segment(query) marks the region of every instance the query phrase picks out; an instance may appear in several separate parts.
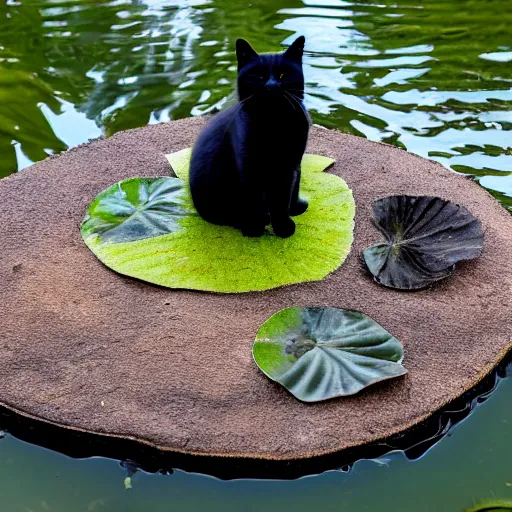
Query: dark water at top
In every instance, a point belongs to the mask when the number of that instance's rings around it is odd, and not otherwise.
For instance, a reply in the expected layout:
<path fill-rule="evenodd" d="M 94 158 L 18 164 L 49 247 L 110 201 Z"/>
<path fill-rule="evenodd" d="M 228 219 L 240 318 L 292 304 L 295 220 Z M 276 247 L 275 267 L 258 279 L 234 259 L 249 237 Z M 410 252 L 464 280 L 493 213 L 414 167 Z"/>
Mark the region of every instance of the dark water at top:
<path fill-rule="evenodd" d="M 8 0 L 0 5 L 0 176 L 4 176 L 47 156 L 92 138 L 141 125 L 184 117 L 204 115 L 222 106 L 232 92 L 236 73 L 233 49 L 236 37 L 246 37 L 260 51 L 277 51 L 300 33 L 307 37 L 305 69 L 307 84 L 307 105 L 317 123 L 377 140 L 405 146 L 408 150 L 437 160 L 452 169 L 477 176 L 482 185 L 493 191 L 506 206 L 512 207 L 512 69 L 511 0 L 411 0 L 350 2 L 342 0 L 194 0 L 102 1 Z"/>
<path fill-rule="evenodd" d="M 178 0 L 114 1 L 8 0 L 0 3 L 0 176 L 5 176 L 49 155 L 94 138 L 150 123 L 207 114 L 223 107 L 232 94 L 236 68 L 233 50 L 235 38 L 245 37 L 260 51 L 277 51 L 299 34 L 307 36 L 305 63 L 308 106 L 316 123 L 403 147 L 474 177 L 512 211 L 512 0 L 364 0 L 356 2 L 337 0 Z M 73 511 L 312 510 L 438 512 L 459 511 L 480 499 L 496 497 L 512 499 L 512 414 L 510 406 L 511 380 L 505 380 L 496 394 L 420 460 L 409 463 L 400 453 L 357 463 L 350 473 L 333 472 L 292 482 L 237 481 L 225 483 L 207 477 L 177 472 L 171 476 L 134 475 L 132 491 L 123 491 L 124 472 L 114 460 L 94 459 L 78 462 L 8 437 L 0 441 L 0 511 L 5 512 Z"/>

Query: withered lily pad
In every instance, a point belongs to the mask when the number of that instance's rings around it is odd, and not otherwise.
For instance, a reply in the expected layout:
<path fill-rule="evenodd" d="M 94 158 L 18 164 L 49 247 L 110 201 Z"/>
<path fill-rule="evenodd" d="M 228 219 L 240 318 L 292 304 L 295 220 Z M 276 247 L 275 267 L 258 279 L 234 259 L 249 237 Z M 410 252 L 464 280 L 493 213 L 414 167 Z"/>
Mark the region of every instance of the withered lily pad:
<path fill-rule="evenodd" d="M 391 196 L 376 200 L 373 204 L 374 222 L 377 228 L 384 236 L 386 242 L 376 244 L 362 251 L 365 263 L 377 282 L 387 287 L 405 290 L 416 290 L 425 288 L 451 275 L 457 262 L 477 258 L 482 252 L 484 235 L 480 222 L 464 207 L 436 197 L 416 196 Z"/>
<path fill-rule="evenodd" d="M 260 327 L 253 348 L 253 356 L 258 366 L 269 378 L 281 384 L 297 398 L 305 402 L 315 402 L 342 396 L 352 395 L 371 385 L 384 380 L 404 375 L 408 372 L 401 364 L 403 357 L 403 348 L 400 342 L 371 318 L 359 312 L 326 307 L 300 308 L 296 307 L 282 310 L 274 315 Z"/>
<path fill-rule="evenodd" d="M 183 288 L 221 292 L 244 292 L 268 289 L 289 284 L 321 279 L 339 267 L 349 253 L 353 237 L 355 206 L 351 191 L 340 177 L 321 172 L 334 163 L 332 159 L 317 155 L 305 155 L 302 164 L 301 194 L 310 202 L 307 212 L 296 218 L 296 233 L 288 239 L 277 238 L 269 231 L 260 238 L 246 238 L 235 228 L 213 225 L 203 220 L 194 208 L 188 187 L 188 174 L 191 150 L 187 149 L 167 156 L 177 177 L 135 178 L 122 181 L 99 194 L 90 206 L 81 228 L 82 237 L 89 248 L 105 265 L 122 274 L 171 288 Z"/>

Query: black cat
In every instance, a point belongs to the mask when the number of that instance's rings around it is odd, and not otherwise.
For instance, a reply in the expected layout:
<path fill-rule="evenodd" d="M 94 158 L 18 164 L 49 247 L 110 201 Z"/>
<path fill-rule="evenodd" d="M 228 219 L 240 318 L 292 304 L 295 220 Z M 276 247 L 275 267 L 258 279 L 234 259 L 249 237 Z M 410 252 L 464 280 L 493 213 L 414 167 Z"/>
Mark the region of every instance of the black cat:
<path fill-rule="evenodd" d="M 271 222 L 275 235 L 288 238 L 295 232 L 295 224 L 290 216 L 303 214 L 308 207 L 307 202 L 299 199 L 300 163 L 305 150 L 310 124 L 310 119 L 302 102 L 304 95 L 304 78 L 302 68 L 302 58 L 305 39 L 302 35 L 282 54 L 257 54 L 245 40 L 240 39 L 235 43 L 238 62 L 238 92 L 240 101 L 234 106 L 214 116 L 199 136 L 193 150 L 190 169 L 190 188 L 194 205 L 202 218 L 215 224 L 228 225 L 241 229 L 244 235 L 254 237 L 262 236 L 266 226 Z"/>

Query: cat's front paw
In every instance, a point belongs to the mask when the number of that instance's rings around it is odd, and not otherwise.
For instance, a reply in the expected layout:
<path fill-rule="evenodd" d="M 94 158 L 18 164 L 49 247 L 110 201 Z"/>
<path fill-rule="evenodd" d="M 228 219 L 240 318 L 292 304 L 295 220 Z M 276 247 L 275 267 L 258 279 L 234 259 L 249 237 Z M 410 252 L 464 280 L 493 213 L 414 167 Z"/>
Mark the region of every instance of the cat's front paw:
<path fill-rule="evenodd" d="M 295 231 L 295 225 L 294 221 L 289 218 L 280 222 L 276 222 L 272 223 L 273 230 L 276 235 L 282 238 L 287 238 L 293 235 Z"/>
<path fill-rule="evenodd" d="M 300 199 L 298 199 L 295 203 L 290 206 L 290 215 L 293 216 L 297 216 L 302 214 L 305 213 L 308 207 L 308 202 L 304 200 Z"/>
<path fill-rule="evenodd" d="M 264 234 L 265 230 L 265 225 L 255 226 L 256 225 L 252 225 L 250 226 L 246 226 L 242 228 L 242 234 L 247 237 L 253 237 L 255 238 L 260 237 Z"/>

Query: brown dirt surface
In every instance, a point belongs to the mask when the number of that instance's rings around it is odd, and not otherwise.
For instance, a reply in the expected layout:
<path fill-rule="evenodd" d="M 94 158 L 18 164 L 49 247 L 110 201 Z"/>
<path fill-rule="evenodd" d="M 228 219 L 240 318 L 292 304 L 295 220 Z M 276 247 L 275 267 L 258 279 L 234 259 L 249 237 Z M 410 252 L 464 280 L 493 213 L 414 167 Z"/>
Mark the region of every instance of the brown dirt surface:
<path fill-rule="evenodd" d="M 324 454 L 374 441 L 401 431 L 421 421 L 477 383 L 504 357 L 512 341 L 512 217 L 484 190 L 470 180 L 445 170 L 442 166 L 396 148 L 317 127 L 312 130 L 308 151 L 332 157 L 338 161 L 330 171 L 344 178 L 353 191 L 357 206 L 354 248 L 343 266 L 322 281 L 239 295 L 165 289 L 119 275 L 102 265 L 81 240 L 79 226 L 89 203 L 100 192 L 117 181 L 130 177 L 167 175 L 171 172 L 163 154 L 191 146 L 205 120 L 190 119 L 123 132 L 107 140 L 98 140 L 46 160 L 0 182 L 0 304 L 0 403 L 22 414 L 76 430 L 138 440 L 163 449 L 188 453 L 275 459 L 295 459 Z M 376 320 L 404 344 L 407 377 L 371 387 L 356 396 L 315 404 L 302 404 L 279 385 L 268 380 L 252 360 L 251 348 L 259 326 L 278 310 L 295 305 L 339 307 L 360 310 Z M 364 270 L 360 251 L 381 238 L 370 219 L 373 199 L 393 194 L 435 195 L 461 204 L 482 221 L 486 236 L 482 258 L 458 265 L 455 275 L 431 289 L 414 293 L 400 292 L 377 286 Z"/>

